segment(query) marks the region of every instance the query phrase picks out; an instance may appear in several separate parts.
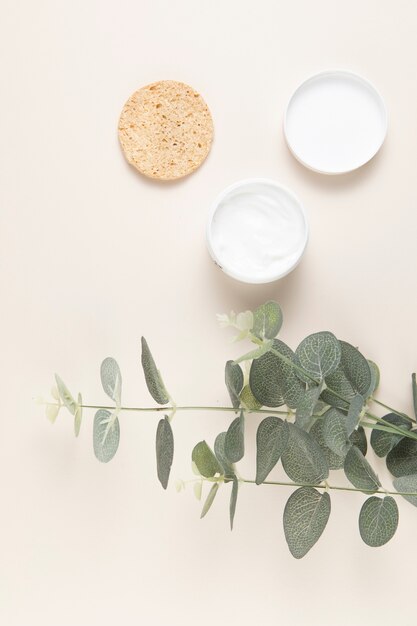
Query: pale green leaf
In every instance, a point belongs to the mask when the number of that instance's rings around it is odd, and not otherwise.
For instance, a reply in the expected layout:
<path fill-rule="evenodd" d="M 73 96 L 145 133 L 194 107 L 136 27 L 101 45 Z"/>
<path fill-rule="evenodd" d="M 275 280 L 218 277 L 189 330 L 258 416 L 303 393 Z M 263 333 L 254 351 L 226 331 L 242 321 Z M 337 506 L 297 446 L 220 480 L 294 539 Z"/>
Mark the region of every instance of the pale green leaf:
<path fill-rule="evenodd" d="M 240 394 L 240 400 L 243 407 L 249 410 L 257 410 L 261 408 L 262 404 L 256 399 L 251 390 L 249 385 L 245 385 L 242 390 Z"/>
<path fill-rule="evenodd" d="M 242 410 L 240 416 L 234 419 L 226 432 L 224 449 L 226 457 L 231 463 L 235 463 L 239 461 L 243 458 L 245 449 L 244 442 L 244 415 Z"/>
<path fill-rule="evenodd" d="M 111 357 L 107 357 L 101 364 L 100 372 L 102 385 L 105 392 L 116 404 L 116 406 L 120 406 L 121 402 L 121 395 L 122 379 L 120 369 L 116 361 Z"/>
<path fill-rule="evenodd" d="M 356 488 L 366 492 L 370 492 L 377 491 L 381 486 L 381 484 L 378 477 L 360 450 L 356 446 L 352 446 L 345 457 L 344 468 L 345 474 L 348 479 Z"/>
<path fill-rule="evenodd" d="M 60 409 L 60 405 L 59 404 L 51 403 L 47 403 L 45 406 L 45 413 L 47 418 L 51 423 L 55 422 L 58 415 Z"/>
<path fill-rule="evenodd" d="M 375 429 L 372 429 L 370 440 L 371 445 L 375 453 L 380 457 L 385 457 L 400 441 L 404 437 L 400 434 L 391 433 Z M 399 427 L 405 431 L 409 431 L 411 428 L 411 422 L 400 416 L 393 413 L 389 413 L 383 417 L 384 421 Z"/>
<path fill-rule="evenodd" d="M 328 464 L 322 450 L 316 441 L 310 434 L 293 424 L 288 424 L 289 432 L 289 437 L 288 444 L 282 455 L 282 463 L 285 471 L 292 481 L 310 484 L 318 484 L 328 477 L 329 469 Z"/>
<path fill-rule="evenodd" d="M 399 516 L 397 504 L 392 496 L 387 496 L 383 498 L 372 496 L 365 501 L 361 509 L 359 517 L 359 528 L 362 539 L 368 545 L 372 547 L 379 547 L 385 544 L 392 538 L 396 531 L 398 524 Z"/>
<path fill-rule="evenodd" d="M 305 556 L 318 540 L 322 534 L 325 528 L 329 518 L 331 510 L 331 503 L 329 493 L 322 493 L 311 487 L 301 487 L 294 492 L 289 498 L 286 504 L 283 517 L 284 531 L 287 543 L 291 553 L 295 558 L 299 559 Z"/>
<path fill-rule="evenodd" d="M 241 391 L 243 387 L 244 379 L 243 372 L 240 365 L 234 363 L 234 362 L 230 360 L 226 362 L 225 371 L 225 383 L 228 390 L 233 407 L 237 409 L 240 405 L 240 401 L 239 396 Z"/>
<path fill-rule="evenodd" d="M 286 404 L 291 408 L 295 408 L 304 396 L 305 391 L 305 387 L 296 375 L 293 364 L 294 353 L 285 343 L 279 340 L 275 339 L 272 344 L 272 349 L 281 355 L 281 357 L 270 351 L 252 363 L 250 374 L 249 382 L 251 390 L 256 399 L 264 406 L 271 407 L 277 407 Z"/>
<path fill-rule="evenodd" d="M 141 340 L 142 350 L 141 360 L 147 386 L 150 393 L 154 400 L 159 404 L 163 405 L 169 403 L 169 395 L 166 389 L 159 371 L 157 368 L 154 360 L 144 336 Z"/>
<path fill-rule="evenodd" d="M 340 456 L 345 457 L 351 445 L 346 428 L 346 416 L 337 409 L 335 408 L 331 408 L 323 415 L 323 436 L 325 444 L 330 449 L 336 454 Z"/>
<path fill-rule="evenodd" d="M 248 352 L 234 361 L 234 364 L 239 364 L 239 363 L 251 360 L 257 360 L 267 353 L 268 353 L 272 345 L 272 341 L 267 341 L 261 345 L 257 348 Z"/>
<path fill-rule="evenodd" d="M 414 506 L 417 506 L 417 474 L 410 475 L 398 477 L 393 480 L 393 484 L 396 490 L 401 493 L 402 497 Z"/>
<path fill-rule="evenodd" d="M 93 435 L 94 452 L 96 457 L 100 462 L 107 463 L 113 458 L 117 451 L 119 445 L 120 435 L 120 428 L 118 418 L 115 418 L 110 426 L 110 421 L 112 418 L 112 414 L 107 410 L 101 409 L 96 412 L 94 420 Z"/>
<path fill-rule="evenodd" d="M 167 416 L 159 421 L 156 434 L 156 450 L 157 472 L 158 478 L 163 488 L 167 488 L 170 472 L 173 460 L 174 450 L 174 443 L 173 432 Z"/>
<path fill-rule="evenodd" d="M 348 413 L 346 419 L 346 426 L 347 434 L 350 435 L 354 430 L 357 426 L 359 422 L 361 412 L 363 408 L 365 402 L 363 396 L 357 393 L 352 399 L 349 406 Z"/>
<path fill-rule="evenodd" d="M 207 478 L 213 478 L 216 474 L 223 475 L 223 469 L 212 451 L 205 441 L 200 441 L 194 448 L 192 452 L 192 460 L 195 464 L 200 474 L 201 475 Z"/>
<path fill-rule="evenodd" d="M 194 494 L 197 500 L 201 500 L 202 492 L 202 488 L 203 482 L 201 481 L 199 481 L 194 483 L 194 487 L 193 488 Z"/>
<path fill-rule="evenodd" d="M 296 349 L 296 361 L 302 368 L 306 372 L 308 376 L 319 382 L 334 372 L 337 368 L 339 364 L 341 356 L 341 350 L 339 342 L 335 336 L 329 332 L 326 331 L 312 334 L 305 338 Z"/>
<path fill-rule="evenodd" d="M 76 402 L 63 381 L 56 373 L 55 378 L 60 398 L 63 403 L 73 416 L 75 415 L 77 404 Z"/>
<path fill-rule="evenodd" d="M 368 364 L 370 368 L 371 374 L 371 383 L 368 392 L 365 397 L 368 398 L 372 397 L 375 391 L 378 389 L 380 381 L 380 372 L 379 368 L 376 363 L 368 359 Z"/>
<path fill-rule="evenodd" d="M 51 389 L 51 394 L 54 399 L 58 402 L 60 402 L 60 396 L 58 388 L 54 385 Z"/>
<path fill-rule="evenodd" d="M 258 427 L 256 439 L 257 450 L 256 465 L 256 484 L 261 484 L 265 480 L 280 458 L 288 443 L 289 433 L 288 424 L 281 419 L 275 416 L 270 416 L 262 420 Z"/>
<path fill-rule="evenodd" d="M 216 495 L 219 488 L 219 483 L 215 482 L 212 486 L 205 501 L 200 517 L 201 518 L 203 518 L 207 513 L 211 507 L 215 498 Z"/>
<path fill-rule="evenodd" d="M 396 477 L 417 474 L 417 441 L 413 439 L 404 437 L 389 453 L 386 460 L 388 470 Z"/>
<path fill-rule="evenodd" d="M 357 446 L 365 457 L 367 453 L 367 440 L 365 431 L 363 427 L 360 426 L 352 432 L 349 438 L 352 444 L 353 445 Z"/>
<path fill-rule="evenodd" d="M 230 519 L 230 524 L 231 530 L 233 530 L 234 516 L 235 516 L 236 506 L 238 494 L 239 485 L 238 480 L 235 475 L 233 479 L 232 489 L 230 499 L 229 511 Z"/>
<path fill-rule="evenodd" d="M 77 401 L 77 405 L 74 417 L 74 432 L 76 437 L 78 437 L 80 431 L 82 420 L 82 411 L 83 413 L 82 404 L 82 397 L 80 393 L 78 395 Z"/>
<path fill-rule="evenodd" d="M 269 301 L 256 309 L 253 314 L 253 324 L 252 333 L 257 337 L 261 339 L 274 339 L 277 335 L 282 325 L 283 317 L 280 306 L 275 301 Z"/>

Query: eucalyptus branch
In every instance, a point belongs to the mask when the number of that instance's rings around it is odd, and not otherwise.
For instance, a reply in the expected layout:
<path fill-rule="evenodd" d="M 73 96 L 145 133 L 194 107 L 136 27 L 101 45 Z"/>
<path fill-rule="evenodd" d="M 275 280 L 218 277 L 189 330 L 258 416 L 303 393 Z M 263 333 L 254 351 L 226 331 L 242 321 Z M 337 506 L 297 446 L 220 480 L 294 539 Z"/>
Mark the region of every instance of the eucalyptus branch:
<path fill-rule="evenodd" d="M 53 422 L 64 405 L 72 415 L 76 437 L 80 431 L 83 409 L 94 409 L 93 448 L 98 461 L 108 463 L 117 452 L 120 438 L 120 419 L 124 412 L 164 413 L 158 422 L 155 443 L 157 476 L 163 488 L 167 489 L 174 455 L 174 436 L 171 421 L 176 412 L 229 412 L 233 419 L 215 439 L 213 449 L 203 440 L 195 445 L 191 453 L 192 467 L 197 477 L 192 481 L 196 498 L 201 499 L 203 484 L 211 484 L 200 517 L 208 513 L 220 488 L 231 486 L 229 513 L 232 528 L 240 484 L 273 485 L 294 488 L 284 508 L 284 532 L 291 554 L 300 559 L 312 548 L 323 532 L 330 514 L 330 491 L 360 492 L 366 496 L 359 514 L 359 531 L 364 542 L 373 547 L 381 546 L 391 539 L 397 529 L 399 514 L 394 496 L 400 496 L 417 507 L 417 432 L 415 419 L 375 398 L 380 376 L 378 366 L 364 357 L 357 348 L 326 331 L 307 336 L 294 351 L 277 337 L 282 325 L 282 311 L 276 302 L 268 302 L 252 312 L 217 316 L 221 325 L 237 329 L 237 340 L 250 340 L 255 347 L 234 360 L 226 363 L 224 377 L 232 406 L 177 405 L 167 390 L 147 343 L 143 337 L 141 361 L 147 387 L 157 407 L 122 406 L 122 379 L 118 363 L 110 356 L 102 362 L 100 373 L 104 391 L 114 404 L 85 404 L 80 393 L 76 401 L 58 375 L 52 392 L 53 400 L 46 403 L 46 415 Z M 241 478 L 236 466 L 245 454 L 245 423 L 249 416 L 258 414 L 263 417 L 258 426 L 256 438 L 256 476 L 254 480 Z M 368 441 L 365 430 L 371 431 L 370 444 L 378 457 L 386 459 L 387 468 L 393 476 L 394 491 L 384 489 L 376 473 L 367 459 Z M 329 472 L 342 468 L 351 486 L 339 486 L 328 483 Z M 291 482 L 274 481 L 267 478 L 279 461 Z M 369 409 L 373 402 L 391 412 L 379 417 Z M 413 409 L 417 418 L 417 383 L 412 375 Z M 185 485 L 185 481 L 177 481 L 180 491 Z"/>

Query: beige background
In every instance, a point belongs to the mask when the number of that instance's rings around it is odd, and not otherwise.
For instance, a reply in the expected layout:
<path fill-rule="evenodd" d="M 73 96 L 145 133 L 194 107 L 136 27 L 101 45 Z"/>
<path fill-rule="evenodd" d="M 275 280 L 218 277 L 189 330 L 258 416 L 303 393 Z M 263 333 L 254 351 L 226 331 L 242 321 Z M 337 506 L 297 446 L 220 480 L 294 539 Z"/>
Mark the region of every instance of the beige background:
<path fill-rule="evenodd" d="M 416 169 L 417 115 L 416 50 L 417 4 L 412 0 L 336 0 L 108 1 L 2 0 L 0 29 L 2 94 L 0 105 L 2 402 L 0 470 L 0 622 L 6 626 L 209 625 L 216 623 L 311 625 L 389 624 L 395 619 L 404 626 L 414 624 L 417 510 L 400 501 L 400 527 L 393 541 L 381 549 L 370 549 L 360 541 L 357 524 L 362 495 L 332 495 L 333 511 L 323 539 L 302 562 L 291 558 L 282 533 L 282 511 L 290 491 L 284 488 L 244 486 L 240 492 L 234 533 L 228 530 L 228 488 L 222 489 L 210 514 L 203 522 L 191 489 L 177 495 L 172 483 L 165 494 L 155 478 L 154 445 L 156 415 L 122 415 L 120 451 L 106 467 L 95 460 L 91 441 L 93 412 L 86 413 L 79 441 L 73 438 L 71 418 L 64 411 L 53 428 L 32 398 L 49 392 L 55 370 L 90 403 L 106 402 L 98 377 L 100 361 L 110 354 L 121 364 L 124 404 L 150 405 L 139 364 L 139 338 L 146 335 L 173 396 L 181 404 L 221 404 L 228 401 L 222 378 L 224 362 L 242 349 L 229 343 L 229 334 L 216 326 L 215 313 L 252 307 L 269 297 L 279 300 L 285 312 L 284 339 L 293 346 L 307 333 L 327 329 L 357 345 L 382 368 L 381 399 L 411 412 L 410 373 L 417 368 L 416 298 Z M 247 176 L 269 176 L 292 188 L 305 204 L 311 224 L 311 239 L 304 261 L 294 273 L 277 284 L 251 288 L 228 279 L 211 262 L 205 249 L 204 230 L 209 205 L 222 187 Z M 385 97 L 390 116 L 388 137 L 380 154 L 361 171 L 331 179 L 308 171 L 293 159 L 283 141 L 281 126 L 285 104 L 294 88 L 308 75 L 327 68 L 347 68 L 370 78 Z M 117 117 L 125 100 L 137 87 L 165 77 L 188 82 L 204 95 L 215 121 L 215 143 L 206 164 L 192 176 L 174 184 L 158 184 L 141 177 L 125 163 L 116 140 Z M 176 455 L 172 478 L 190 478 L 190 450 L 201 437 L 210 440 L 229 423 L 228 415 L 182 413 L 175 419 Z M 240 472 L 250 478 L 254 472 L 254 437 L 258 418 L 250 418 L 247 434 L 248 453 Z M 388 488 L 391 481 L 379 462 L 379 473 Z M 342 485 L 342 474 L 332 480 Z"/>

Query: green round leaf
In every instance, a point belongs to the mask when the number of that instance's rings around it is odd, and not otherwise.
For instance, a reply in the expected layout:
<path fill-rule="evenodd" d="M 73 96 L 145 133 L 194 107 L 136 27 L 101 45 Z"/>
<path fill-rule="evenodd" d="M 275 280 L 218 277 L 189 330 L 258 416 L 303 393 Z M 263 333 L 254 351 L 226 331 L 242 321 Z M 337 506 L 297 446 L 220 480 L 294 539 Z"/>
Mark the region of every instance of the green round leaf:
<path fill-rule="evenodd" d="M 228 479 L 232 479 L 235 474 L 234 466 L 229 461 L 226 456 L 225 449 L 226 432 L 222 432 L 216 437 L 214 445 L 214 452 L 217 459 L 223 469 L 223 473 Z"/>
<path fill-rule="evenodd" d="M 259 425 L 256 438 L 257 449 L 256 472 L 256 484 L 261 484 L 267 477 L 280 458 L 287 445 L 289 435 L 288 424 L 281 419 L 275 416 L 268 416 Z"/>
<path fill-rule="evenodd" d="M 93 438 L 94 452 L 96 457 L 100 462 L 107 463 L 113 458 L 117 451 L 119 445 L 120 435 L 120 428 L 118 418 L 114 419 L 111 424 L 112 415 L 108 410 L 100 409 L 95 414 L 93 430 Z"/>
<path fill-rule="evenodd" d="M 269 301 L 256 309 L 253 314 L 253 324 L 252 333 L 259 338 L 274 339 L 282 326 L 283 318 L 282 312 L 280 307 L 275 301 Z"/>
<path fill-rule="evenodd" d="M 319 382 L 336 370 L 339 364 L 341 356 L 341 350 L 338 339 L 330 332 L 322 332 L 311 334 L 302 341 L 296 350 L 296 358 L 297 362 L 310 377 Z"/>
<path fill-rule="evenodd" d="M 304 395 L 298 404 L 296 410 L 296 419 L 295 421 L 298 426 L 307 430 L 312 421 L 312 416 L 316 408 L 321 391 L 321 385 L 306 389 Z"/>
<path fill-rule="evenodd" d="M 242 411 L 239 417 L 235 418 L 230 425 L 226 433 L 225 442 L 225 453 L 227 458 L 231 463 L 235 463 L 239 461 L 243 458 L 245 449 L 244 442 L 244 415 Z"/>
<path fill-rule="evenodd" d="M 324 440 L 323 431 L 323 419 L 318 419 L 313 425 L 309 431 L 311 436 L 316 440 L 320 447 L 326 460 L 330 470 L 336 470 L 342 468 L 344 464 L 344 457 L 334 453 L 331 449 L 327 447 Z"/>
<path fill-rule="evenodd" d="M 378 388 L 379 387 L 380 379 L 380 372 L 379 368 L 376 363 L 368 359 L 368 364 L 370 368 L 371 374 L 371 382 L 370 387 L 366 396 L 366 398 L 367 398 L 371 397 Z"/>
<path fill-rule="evenodd" d="M 239 396 L 241 391 L 243 387 L 244 379 L 243 373 L 240 365 L 234 363 L 234 362 L 230 360 L 226 362 L 225 371 L 225 383 L 229 393 L 233 407 L 237 409 L 240 405 L 240 401 Z"/>
<path fill-rule="evenodd" d="M 360 450 L 356 446 L 352 446 L 346 456 L 344 464 L 344 470 L 347 478 L 356 488 L 366 492 L 370 492 L 377 491 L 381 485 L 378 477 Z"/>
<path fill-rule="evenodd" d="M 326 446 L 336 454 L 340 456 L 345 457 L 351 445 L 348 435 L 346 425 L 346 416 L 337 409 L 335 408 L 331 408 L 323 415 L 323 438 Z"/>
<path fill-rule="evenodd" d="M 349 406 L 348 413 L 346 419 L 346 426 L 347 434 L 350 435 L 358 425 L 361 413 L 365 402 L 364 398 L 360 394 L 356 394 L 352 399 Z"/>
<path fill-rule="evenodd" d="M 192 461 L 196 466 L 201 475 L 207 478 L 213 478 L 216 474 L 223 475 L 223 469 L 212 451 L 205 441 L 200 441 L 194 448 L 192 452 Z"/>
<path fill-rule="evenodd" d="M 122 381 L 120 369 L 116 361 L 112 357 L 108 357 L 102 361 L 100 372 L 102 385 L 105 392 L 118 406 L 120 406 L 121 400 L 121 391 Z"/>
<path fill-rule="evenodd" d="M 372 496 L 365 501 L 361 509 L 359 517 L 359 528 L 362 539 L 368 545 L 372 547 L 379 547 L 385 544 L 392 538 L 396 531 L 398 524 L 399 516 L 397 504 L 392 496 L 387 496 L 383 498 Z"/>
<path fill-rule="evenodd" d="M 164 418 L 159 421 L 156 434 L 156 450 L 157 472 L 158 478 L 163 488 L 167 488 L 170 472 L 173 460 L 174 450 L 174 441 L 172 428 L 166 415 Z"/>
<path fill-rule="evenodd" d="M 389 432 L 373 429 L 371 433 L 370 442 L 373 449 L 379 457 L 384 457 L 400 442 L 403 437 L 399 434 L 389 433 Z M 384 421 L 400 427 L 406 431 L 411 430 L 411 422 L 400 416 L 393 413 L 389 413 L 383 417 Z"/>
<path fill-rule="evenodd" d="M 353 431 L 349 438 L 353 446 L 357 446 L 364 456 L 366 456 L 367 450 L 367 440 L 365 430 L 361 425 Z"/>
<path fill-rule="evenodd" d="M 331 512 L 331 503 L 329 493 L 320 493 L 315 489 L 311 487 L 301 487 L 294 492 L 287 501 L 284 511 L 283 520 L 285 537 L 291 553 L 297 559 L 304 557 L 321 536 L 325 528 Z"/>
<path fill-rule="evenodd" d="M 262 406 L 273 407 L 277 407 L 286 404 L 291 408 L 295 408 L 304 395 L 304 386 L 298 378 L 292 365 L 294 356 L 293 351 L 282 341 L 275 339 L 272 345 L 272 349 L 280 353 L 286 360 L 286 361 L 270 351 L 265 354 L 258 359 L 254 360 L 251 366 L 249 382 L 251 390 L 255 398 L 260 402 Z"/>
<path fill-rule="evenodd" d="M 386 460 L 387 467 L 391 474 L 397 477 L 415 474 L 417 473 L 417 441 L 409 438 L 404 437 L 389 453 Z"/>
<path fill-rule="evenodd" d="M 156 366 L 155 362 L 151 353 L 148 344 L 143 336 L 141 340 L 142 350 L 141 360 L 146 382 L 149 392 L 154 400 L 159 404 L 163 405 L 169 403 L 169 395 L 166 389 L 159 371 Z"/>
<path fill-rule="evenodd" d="M 417 506 L 417 473 L 412 475 L 402 476 L 394 479 L 393 484 L 395 488 L 398 492 L 402 492 L 401 496 L 413 505 L 413 506 Z"/>
<path fill-rule="evenodd" d="M 310 434 L 293 424 L 288 424 L 289 434 L 288 444 L 282 455 L 282 463 L 285 471 L 289 478 L 295 482 L 311 484 L 318 484 L 328 477 L 329 469 L 327 461 L 324 454 L 317 442 Z"/>
<path fill-rule="evenodd" d="M 243 406 L 250 411 L 251 410 L 256 410 L 260 409 L 263 405 L 255 398 L 248 384 L 242 390 L 240 394 L 240 400 Z"/>
<path fill-rule="evenodd" d="M 364 398 L 368 397 L 372 382 L 371 370 L 368 362 L 358 349 L 344 341 L 339 341 L 341 349 L 341 356 L 339 366 L 335 372 L 326 377 L 326 384 L 328 388 L 322 393 L 322 399 L 329 404 L 341 408 L 347 409 L 350 402 L 356 394 L 361 394 Z M 331 389 L 335 391 L 343 397 L 347 402 L 344 402 L 331 393 Z"/>

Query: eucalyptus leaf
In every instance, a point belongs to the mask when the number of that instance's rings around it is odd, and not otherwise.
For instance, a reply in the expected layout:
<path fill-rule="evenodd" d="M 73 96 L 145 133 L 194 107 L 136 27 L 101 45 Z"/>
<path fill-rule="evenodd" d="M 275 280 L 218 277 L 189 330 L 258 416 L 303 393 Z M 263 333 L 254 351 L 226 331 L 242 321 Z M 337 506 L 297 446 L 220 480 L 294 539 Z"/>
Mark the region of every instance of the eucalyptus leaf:
<path fill-rule="evenodd" d="M 216 474 L 223 475 L 223 470 L 216 457 L 206 442 L 207 441 L 200 441 L 194 448 L 192 452 L 192 459 L 201 475 L 207 478 L 213 478 Z"/>
<path fill-rule="evenodd" d="M 415 474 L 398 477 L 393 480 L 393 484 L 395 488 L 398 492 L 402 492 L 401 496 L 414 506 L 417 506 L 417 473 Z M 408 495 L 402 495 L 404 494 L 410 494 Z"/>
<path fill-rule="evenodd" d="M 341 348 L 338 340 L 332 333 L 326 331 L 308 335 L 296 349 L 296 361 L 308 375 L 316 381 L 320 382 L 335 371 L 339 364 L 341 356 Z"/>
<path fill-rule="evenodd" d="M 60 405 L 59 404 L 51 403 L 47 403 L 45 407 L 45 411 L 47 419 L 52 423 L 54 423 L 55 422 L 58 415 L 60 409 Z"/>
<path fill-rule="evenodd" d="M 272 345 L 272 341 L 268 340 L 257 348 L 248 352 L 234 361 L 234 364 L 238 364 L 242 362 L 253 360 L 257 360 L 267 353 L 268 353 Z"/>
<path fill-rule="evenodd" d="M 244 440 L 244 423 L 245 423 L 243 410 L 241 411 L 240 416 L 234 419 L 227 430 L 225 438 L 225 453 L 227 458 L 231 463 L 235 463 L 239 461 L 243 458 L 245 449 Z"/>
<path fill-rule="evenodd" d="M 288 443 L 289 434 L 288 423 L 275 416 L 270 416 L 262 420 L 258 427 L 256 439 L 257 450 L 256 467 L 256 484 L 259 485 L 265 480 L 280 458 Z"/>
<path fill-rule="evenodd" d="M 234 465 L 227 459 L 225 451 L 226 432 L 222 432 L 215 438 L 214 448 L 214 452 L 217 459 L 223 469 L 223 473 L 227 479 L 231 479 L 235 474 Z"/>
<path fill-rule="evenodd" d="M 141 340 L 142 350 L 141 360 L 146 382 L 149 392 L 154 400 L 159 404 L 163 405 L 169 403 L 169 395 L 166 389 L 159 371 L 156 366 L 156 365 L 145 338 L 143 336 Z"/>
<path fill-rule="evenodd" d="M 323 436 L 325 444 L 336 454 L 340 456 L 345 457 L 351 445 L 348 436 L 346 425 L 346 416 L 337 409 L 335 408 L 331 408 L 323 415 Z"/>
<path fill-rule="evenodd" d="M 199 481 L 194 483 L 194 487 L 193 488 L 194 494 L 197 500 L 201 500 L 202 492 L 202 486 L 203 482 L 201 481 Z"/>
<path fill-rule="evenodd" d="M 375 547 L 379 547 L 387 543 L 393 536 L 397 530 L 399 517 L 398 508 L 394 499 L 390 496 L 381 497 L 372 496 L 365 501 L 361 509 L 359 517 L 359 528 L 362 539 L 368 546 Z"/>
<path fill-rule="evenodd" d="M 282 455 L 282 463 L 285 471 L 289 478 L 295 482 L 311 484 L 318 484 L 328 477 L 329 469 L 327 461 L 324 454 L 317 442 L 310 434 L 293 424 L 288 424 L 289 432 L 288 444 Z"/>
<path fill-rule="evenodd" d="M 320 447 L 324 455 L 330 470 L 335 470 L 343 468 L 344 462 L 344 456 L 341 456 L 333 452 L 325 443 L 323 433 L 323 419 L 318 419 L 313 425 L 309 431 L 311 436 L 316 440 Z"/>
<path fill-rule="evenodd" d="M 357 426 L 359 422 L 361 412 L 363 408 L 365 400 L 362 395 L 357 394 L 351 399 L 346 420 L 346 424 L 347 434 L 350 435 L 354 430 Z"/>
<path fill-rule="evenodd" d="M 367 493 L 377 491 L 381 486 L 381 484 L 378 477 L 358 447 L 352 445 L 346 456 L 344 464 L 344 470 L 347 478 L 356 488 Z"/>
<path fill-rule="evenodd" d="M 80 393 L 78 395 L 77 401 L 77 405 L 74 417 L 74 432 L 76 437 L 80 436 L 79 435 L 80 430 L 82 421 L 82 411 L 83 413 L 82 404 L 82 397 Z"/>
<path fill-rule="evenodd" d="M 260 339 L 274 339 L 277 335 L 282 325 L 283 317 L 280 306 L 275 301 L 269 301 L 257 308 L 253 314 L 253 324 L 252 333 Z"/>
<path fill-rule="evenodd" d="M 378 389 L 380 381 L 380 372 L 379 368 L 376 363 L 368 359 L 368 364 L 370 368 L 371 374 L 371 382 L 370 387 L 366 396 L 364 397 L 368 398 L 373 396 L 374 392 Z"/>
<path fill-rule="evenodd" d="M 415 474 L 417 473 L 417 442 L 416 440 L 404 437 L 388 454 L 386 460 L 387 467 L 391 474 L 398 477 Z"/>
<path fill-rule="evenodd" d="M 384 457 L 400 442 L 403 437 L 399 434 L 391 433 L 375 429 L 372 429 L 370 440 L 371 445 L 375 453 L 380 457 Z M 394 413 L 389 413 L 383 417 L 384 421 L 399 427 L 407 431 L 411 429 L 411 422 L 400 416 Z"/>
<path fill-rule="evenodd" d="M 357 446 L 364 456 L 366 456 L 367 450 L 367 440 L 365 431 L 363 427 L 360 426 L 352 432 L 349 438 L 353 446 Z"/>
<path fill-rule="evenodd" d="M 60 398 L 62 402 L 70 412 L 74 416 L 77 408 L 77 404 L 67 387 L 60 377 L 55 373 L 55 378 Z"/>
<path fill-rule="evenodd" d="M 217 492 L 219 488 L 219 483 L 217 482 L 212 484 L 212 486 L 204 503 L 200 517 L 201 518 L 203 518 L 207 513 L 210 509 L 216 496 Z"/>
<path fill-rule="evenodd" d="M 350 402 L 357 393 L 366 398 L 371 387 L 372 381 L 371 369 L 368 362 L 358 349 L 344 341 L 339 341 L 341 349 L 341 357 L 339 366 L 335 372 L 326 377 L 326 384 L 328 388 L 322 394 L 322 399 L 333 406 L 341 408 L 347 409 Z M 332 394 L 331 390 L 337 392 L 345 401 Z"/>
<path fill-rule="evenodd" d="M 417 390 L 416 373 L 412 373 L 412 387 L 413 403 L 414 413 L 416 420 L 417 418 Z"/>
<path fill-rule="evenodd" d="M 331 510 L 331 503 L 329 493 L 322 493 L 311 487 L 301 487 L 294 492 L 289 498 L 286 504 L 283 517 L 284 531 L 287 543 L 291 553 L 295 558 L 299 559 L 305 556 L 318 540 L 322 534 L 327 524 Z"/>
<path fill-rule="evenodd" d="M 108 357 L 102 361 L 100 372 L 102 385 L 105 392 L 119 407 L 121 403 L 121 395 L 122 379 L 120 369 L 115 359 L 111 357 Z"/>
<path fill-rule="evenodd" d="M 174 450 L 174 441 L 172 428 L 167 416 L 159 421 L 156 434 L 156 450 L 157 472 L 158 478 L 163 488 L 167 488 L 170 472 L 173 460 Z"/>
<path fill-rule="evenodd" d="M 100 462 L 107 463 L 113 458 L 117 451 L 119 445 L 120 435 L 120 428 L 118 418 L 115 418 L 111 424 L 112 415 L 107 409 L 99 409 L 95 414 L 93 430 L 93 436 L 94 452 L 96 457 Z"/>
<path fill-rule="evenodd" d="M 236 475 L 233 479 L 232 489 L 230 499 L 229 511 L 230 519 L 230 525 L 232 531 L 233 529 L 234 518 L 235 514 L 237 501 L 239 485 Z"/>
<path fill-rule="evenodd" d="M 240 405 L 240 400 L 239 396 L 241 391 L 243 387 L 244 379 L 243 372 L 240 365 L 234 363 L 234 362 L 230 360 L 226 362 L 225 371 L 225 383 L 228 390 L 233 407 L 237 409 Z"/>
<path fill-rule="evenodd" d="M 322 385 L 318 385 L 306 390 L 304 396 L 298 405 L 296 411 L 296 424 L 302 428 L 305 428 L 310 425 L 312 416 L 314 412 L 316 406 L 322 389 Z"/>
<path fill-rule="evenodd" d="M 303 384 L 296 375 L 293 365 L 294 352 L 283 342 L 274 338 L 272 345 L 272 350 L 279 353 L 281 357 L 269 351 L 251 364 L 249 383 L 252 392 L 255 397 L 263 406 L 272 407 L 277 407 L 286 404 L 291 408 L 295 408 L 304 396 L 305 388 Z"/>
<path fill-rule="evenodd" d="M 240 394 L 240 399 L 241 403 L 246 409 L 251 410 L 257 410 L 261 408 L 262 404 L 256 399 L 251 390 L 249 385 L 245 385 L 242 390 Z"/>

